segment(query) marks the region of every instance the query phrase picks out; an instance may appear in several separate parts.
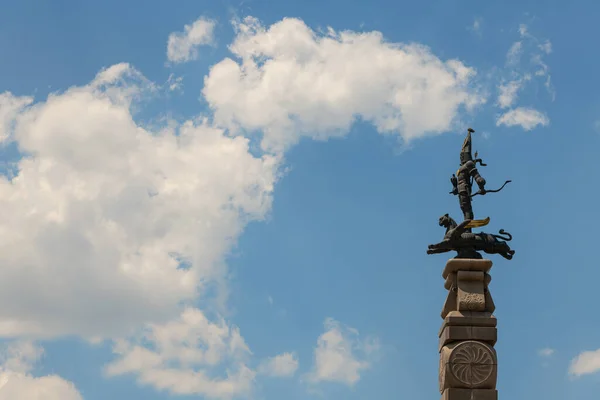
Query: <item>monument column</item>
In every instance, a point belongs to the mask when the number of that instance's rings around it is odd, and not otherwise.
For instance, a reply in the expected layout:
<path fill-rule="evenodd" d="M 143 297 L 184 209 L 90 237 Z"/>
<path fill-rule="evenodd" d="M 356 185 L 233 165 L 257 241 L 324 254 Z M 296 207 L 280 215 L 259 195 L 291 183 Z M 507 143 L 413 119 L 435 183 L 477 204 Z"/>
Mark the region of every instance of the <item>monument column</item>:
<path fill-rule="evenodd" d="M 497 234 L 481 232 L 473 232 L 473 228 L 479 228 L 489 224 L 491 218 L 475 219 L 472 203 L 474 197 L 499 192 L 512 181 L 508 180 L 497 189 L 486 189 L 486 182 L 477 169 L 477 165 L 486 166 L 482 159 L 478 158 L 478 153 L 472 154 L 472 135 L 475 131 L 469 128 L 459 155 L 460 165 L 457 171 L 450 179 L 453 188 L 450 194 L 457 196 L 464 220 L 458 224 L 447 212 L 439 218 L 438 225 L 447 229 L 442 241 L 428 246 L 427 254 L 437 254 L 456 251 L 458 255 L 447 262 L 442 274 L 445 281 L 445 287 L 449 292 L 441 314 L 443 322 L 439 332 L 439 388 L 442 400 L 497 400 L 497 355 L 494 348 L 497 338 L 497 322 L 493 314 L 495 307 L 488 286 L 491 280 L 489 273 L 493 262 L 483 258 L 481 252 L 489 254 L 497 254 L 508 260 L 512 259 L 515 253 L 507 243 L 512 240 L 512 235 L 501 228 Z M 475 183 L 480 189 L 473 194 L 472 188 Z"/>
<path fill-rule="evenodd" d="M 491 278 L 489 274 L 492 264 L 491 260 L 481 259 L 465 259 L 455 258 L 448 261 L 442 275 L 445 280 L 445 287 L 449 292 L 441 314 L 443 322 L 439 332 L 439 350 L 440 356 L 439 387 L 443 400 L 497 400 L 496 382 L 497 378 L 497 356 L 494 348 L 497 338 L 497 321 L 493 314 L 495 307 L 488 288 Z"/>

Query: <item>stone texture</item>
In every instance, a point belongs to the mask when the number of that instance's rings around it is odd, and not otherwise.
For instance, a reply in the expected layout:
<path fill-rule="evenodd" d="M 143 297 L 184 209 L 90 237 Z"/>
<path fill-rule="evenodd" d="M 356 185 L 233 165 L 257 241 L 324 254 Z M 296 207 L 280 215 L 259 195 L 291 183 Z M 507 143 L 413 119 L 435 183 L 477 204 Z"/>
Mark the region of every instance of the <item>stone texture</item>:
<path fill-rule="evenodd" d="M 441 393 L 448 388 L 477 389 L 495 389 L 497 378 L 497 358 L 495 350 L 490 346 L 482 342 L 476 341 L 461 341 L 444 347 L 441 352 L 440 357 L 439 389 Z"/>
<path fill-rule="evenodd" d="M 486 287 L 489 285 L 492 279 L 490 274 L 486 273 L 484 275 L 484 283 Z"/>
<path fill-rule="evenodd" d="M 492 346 L 497 342 L 497 328 L 493 327 L 456 326 L 446 326 L 442 331 L 439 338 L 439 351 L 445 346 L 451 343 L 459 341 L 474 340 L 485 342 Z"/>
<path fill-rule="evenodd" d="M 445 289 L 450 290 L 451 287 L 456 287 L 456 275 L 458 271 L 448 274 L 448 275 L 445 279 L 444 285 Z M 484 273 L 484 283 L 486 287 L 489 285 L 492 279 L 490 275 L 488 273 Z"/>
<path fill-rule="evenodd" d="M 445 278 L 444 287 L 448 290 L 449 290 L 453 287 L 457 287 L 457 283 L 456 280 L 457 276 L 456 272 L 448 274 Z"/>
<path fill-rule="evenodd" d="M 454 288 L 450 290 L 447 297 L 445 302 L 441 313 L 441 317 L 444 319 L 446 318 L 448 314 L 458 309 L 457 300 L 457 290 L 458 290 L 455 286 Z"/>
<path fill-rule="evenodd" d="M 498 395 L 497 390 L 489 389 L 463 389 L 449 388 L 444 390 L 442 394 L 441 400 L 498 400 Z"/>
<path fill-rule="evenodd" d="M 457 298 L 457 303 L 458 311 L 485 311 L 484 272 L 480 271 L 463 271 L 461 270 L 457 272 L 457 283 L 458 287 Z"/>
<path fill-rule="evenodd" d="M 446 326 L 465 326 L 488 327 L 497 327 L 497 319 L 489 312 L 456 311 L 450 311 L 444 319 L 437 336 L 440 337 L 443 331 Z"/>
<path fill-rule="evenodd" d="M 490 292 L 486 285 L 485 292 L 485 312 L 492 313 L 495 311 L 495 304 L 493 300 Z"/>
<path fill-rule="evenodd" d="M 459 311 L 451 311 L 444 320 L 445 324 L 453 326 L 465 326 L 469 325 L 474 326 L 497 326 L 497 319 L 492 313 L 488 312 Z"/>
<path fill-rule="evenodd" d="M 442 274 L 442 278 L 446 279 L 450 273 L 461 271 L 481 271 L 487 274 L 491 268 L 493 264 L 491 260 L 485 259 L 458 259 L 454 258 L 449 260 L 448 260 Z"/>

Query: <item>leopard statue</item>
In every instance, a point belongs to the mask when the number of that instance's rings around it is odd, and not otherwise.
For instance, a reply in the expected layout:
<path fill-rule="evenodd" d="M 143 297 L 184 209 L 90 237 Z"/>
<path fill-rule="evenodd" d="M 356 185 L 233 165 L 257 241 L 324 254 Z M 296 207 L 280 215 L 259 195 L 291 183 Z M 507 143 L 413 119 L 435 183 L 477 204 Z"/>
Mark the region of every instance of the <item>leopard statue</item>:
<path fill-rule="evenodd" d="M 506 242 L 512 240 L 512 235 L 502 229 L 498 230 L 500 235 L 484 233 L 471 233 L 468 228 L 479 225 L 474 225 L 472 220 L 468 219 L 459 224 L 447 214 L 439 217 L 439 225 L 446 228 L 446 232 L 443 241 L 428 246 L 427 254 L 435 254 L 456 251 L 458 252 L 457 258 L 482 258 L 478 251 L 482 251 L 489 254 L 498 254 L 506 259 L 511 260 L 515 253 Z"/>

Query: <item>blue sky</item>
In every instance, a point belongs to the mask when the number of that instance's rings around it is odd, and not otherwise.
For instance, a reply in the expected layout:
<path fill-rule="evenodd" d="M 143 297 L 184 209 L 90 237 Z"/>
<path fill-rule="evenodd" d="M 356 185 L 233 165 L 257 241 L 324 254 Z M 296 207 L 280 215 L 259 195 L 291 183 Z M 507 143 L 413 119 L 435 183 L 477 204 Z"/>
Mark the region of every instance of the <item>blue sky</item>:
<path fill-rule="evenodd" d="M 600 135 L 599 59 L 589 42 L 600 35 L 596 22 L 599 6 L 593 1 L 414 2 L 266 1 L 89 2 L 24 0 L 5 5 L 0 16 L 0 159 L 4 176 L 0 181 L 0 338 L 0 399 L 345 399 L 428 399 L 437 397 L 437 335 L 445 294 L 441 272 L 449 254 L 426 256 L 425 249 L 444 235 L 436 220 L 445 212 L 459 219 L 457 199 L 447 193 L 467 126 L 475 128 L 474 147 L 489 167 L 479 169 L 491 189 L 513 179 L 501 193 L 475 198 L 475 217 L 491 217 L 488 231 L 503 228 L 514 235 L 515 258 L 509 262 L 495 255 L 490 289 L 497 307 L 500 397 L 591 400 L 600 389 L 600 322 L 595 313 L 598 273 L 595 257 L 600 173 L 597 163 Z"/>

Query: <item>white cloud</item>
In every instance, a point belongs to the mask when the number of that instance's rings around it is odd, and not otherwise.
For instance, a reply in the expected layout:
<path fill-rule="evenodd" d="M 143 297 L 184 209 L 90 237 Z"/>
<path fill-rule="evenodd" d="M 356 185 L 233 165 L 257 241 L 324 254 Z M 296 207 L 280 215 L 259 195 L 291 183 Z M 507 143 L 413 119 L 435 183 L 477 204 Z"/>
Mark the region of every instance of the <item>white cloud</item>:
<path fill-rule="evenodd" d="M 519 34 L 523 37 L 527 36 L 528 34 L 528 29 L 526 25 L 524 24 L 520 24 L 519 29 Z"/>
<path fill-rule="evenodd" d="M 538 354 L 542 357 L 548 357 L 552 356 L 555 352 L 555 350 L 551 348 L 543 348 L 538 351 Z"/>
<path fill-rule="evenodd" d="M 531 108 L 521 107 L 509 111 L 502 115 L 497 119 L 496 124 L 498 126 L 504 125 L 509 127 L 516 126 L 520 126 L 527 131 L 531 130 L 539 125 L 546 126 L 549 124 L 549 120 L 547 116 L 541 112 Z"/>
<path fill-rule="evenodd" d="M 189 25 L 184 25 L 184 32 L 174 32 L 169 35 L 167 46 L 167 56 L 168 60 L 174 63 L 180 63 L 190 61 L 198 58 L 198 46 L 213 44 L 214 40 L 213 33 L 215 25 L 215 21 L 202 17 Z"/>
<path fill-rule="evenodd" d="M 531 75 L 526 75 L 521 79 L 513 80 L 502 84 L 498 86 L 499 93 L 497 101 L 500 108 L 507 108 L 513 105 L 513 104 L 517 99 L 518 91 L 523 87 L 524 83 L 531 79 Z"/>
<path fill-rule="evenodd" d="M 13 400 L 17 399 L 36 400 L 82 400 L 82 397 L 73 384 L 58 376 L 54 375 L 39 377 L 32 376 L 30 372 L 43 353 L 43 349 L 30 342 L 18 342 L 10 344 L 6 347 L 2 355 L 2 363 L 0 366 L 0 400 Z"/>
<path fill-rule="evenodd" d="M 569 374 L 576 377 L 588 374 L 591 374 L 600 371 L 600 349 L 593 351 L 586 351 L 581 353 L 572 360 L 569 369 Z"/>
<path fill-rule="evenodd" d="M 473 22 L 473 23 L 468 29 L 476 35 L 479 36 L 481 36 L 482 32 L 482 25 L 483 21 L 482 18 L 478 17 L 476 17 Z"/>
<path fill-rule="evenodd" d="M 355 120 L 362 119 L 373 123 L 380 133 L 397 133 L 406 141 L 429 134 L 438 134 L 450 129 L 461 108 L 471 109 L 484 101 L 472 84 L 475 71 L 456 60 L 441 61 L 428 48 L 415 44 L 386 43 L 379 32 L 362 33 L 349 31 L 336 32 L 330 28 L 326 34 L 316 33 L 298 19 L 287 18 L 266 28 L 257 19 L 250 17 L 235 25 L 238 34 L 230 48 L 237 61 L 228 58 L 213 66 L 205 80 L 203 93 L 212 109 L 216 123 L 234 130 L 263 131 L 263 148 L 274 150 L 286 149 L 304 137 L 319 139 L 345 135 Z"/>
<path fill-rule="evenodd" d="M 103 70 L 88 86 L 72 88 L 61 94 L 50 95 L 46 101 L 24 108 L 30 99 L 5 96 L 0 113 L 17 122 L 10 137 L 26 155 L 18 164 L 18 175 L 12 180 L 0 176 L 0 294 L 0 336 L 34 335 L 40 337 L 73 334 L 89 337 L 124 335 L 144 323 L 163 321 L 179 314 L 181 303 L 195 299 L 205 286 L 224 277 L 223 258 L 248 221 L 263 218 L 270 208 L 278 160 L 271 156 L 253 156 L 246 138 L 229 136 L 200 119 L 177 124 L 163 130 L 149 131 L 135 123 L 131 109 L 152 84 L 125 63 Z M 12 105 L 7 113 L 4 104 Z"/>
<path fill-rule="evenodd" d="M 362 372 L 371 367 L 371 359 L 379 347 L 377 340 L 370 338 L 361 341 L 355 329 L 344 326 L 337 321 L 330 318 L 325 321 L 325 331 L 319 338 L 315 349 L 313 370 L 308 376 L 310 382 L 314 383 L 323 382 L 335 382 L 352 386 L 359 381 Z"/>
<path fill-rule="evenodd" d="M 552 52 L 552 44 L 548 39 L 542 41 L 530 33 L 526 25 L 522 24 L 519 27 L 519 39 L 511 45 L 506 57 L 507 66 L 511 68 L 511 81 L 514 83 L 519 83 L 519 89 L 528 81 L 532 81 L 532 76 L 542 81 L 547 91 L 554 101 L 555 97 L 555 91 L 551 81 L 551 76 L 549 72 L 549 67 L 543 58 Z M 520 61 L 528 56 L 529 64 L 527 65 Z M 509 89 L 510 85 L 505 88 Z"/>
<path fill-rule="evenodd" d="M 548 40 L 545 41 L 545 42 L 539 45 L 540 51 L 541 49 L 544 53 L 549 54 L 552 52 L 552 45 L 550 41 Z"/>
<path fill-rule="evenodd" d="M 240 333 L 238 328 L 229 324 L 222 317 L 215 317 L 211 322 L 201 310 L 194 308 L 186 308 L 178 318 L 165 324 L 149 324 L 141 334 L 132 338 L 115 340 L 113 350 L 117 358 L 105 367 L 105 374 L 110 377 L 122 375 L 134 375 L 138 383 L 177 395 L 198 395 L 216 399 L 245 398 L 252 392 L 257 376 L 270 377 L 292 377 L 297 370 L 299 363 L 295 353 L 285 353 L 260 361 L 256 370 L 249 367 L 252 354 Z"/>
<path fill-rule="evenodd" d="M 174 74 L 170 74 L 167 80 L 166 85 L 169 91 L 182 91 L 183 81 L 183 77 L 180 76 L 176 78 Z"/>
<path fill-rule="evenodd" d="M 106 367 L 105 371 L 108 376 L 131 374 L 135 375 L 139 384 L 151 386 L 159 390 L 165 390 L 172 394 L 185 395 L 194 394 L 216 399 L 225 399 L 248 395 L 251 391 L 256 373 L 245 365 L 250 352 L 238 329 L 229 325 L 222 319 L 212 322 L 198 309 L 189 308 L 184 311 L 179 318 L 164 325 L 150 325 L 142 337 L 134 340 L 117 340 L 114 351 L 119 357 Z M 215 376 L 214 371 L 220 368 L 226 371 L 220 376 Z"/>
<path fill-rule="evenodd" d="M 523 45 L 521 41 L 517 41 L 512 44 L 507 54 L 506 59 L 507 57 L 507 62 L 509 65 L 513 65 L 519 62 L 521 55 L 523 51 Z"/>
<path fill-rule="evenodd" d="M 534 73 L 537 76 L 546 76 L 548 73 L 548 68 L 547 64 L 543 62 L 541 54 L 536 54 L 531 57 L 531 61 L 537 68 Z"/>
<path fill-rule="evenodd" d="M 37 361 L 43 356 L 44 352 L 43 348 L 30 341 L 16 341 L 4 345 L 0 357 L 1 365 L 3 371 L 9 371 L 24 374 L 30 372 Z"/>
<path fill-rule="evenodd" d="M 8 92 L 0 93 L 0 143 L 4 142 L 10 135 L 18 113 L 24 108 L 33 102 L 33 97 L 17 97 Z"/>
<path fill-rule="evenodd" d="M 298 368 L 299 362 L 296 355 L 292 353 L 284 353 L 265 360 L 259 367 L 258 371 L 262 374 L 275 377 L 290 377 L 294 375 Z"/>

